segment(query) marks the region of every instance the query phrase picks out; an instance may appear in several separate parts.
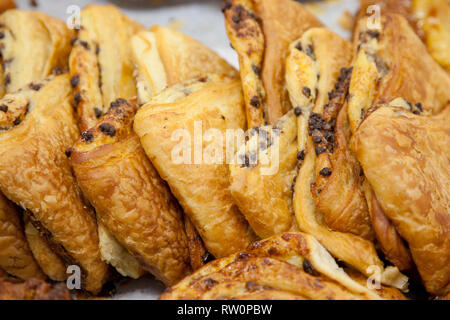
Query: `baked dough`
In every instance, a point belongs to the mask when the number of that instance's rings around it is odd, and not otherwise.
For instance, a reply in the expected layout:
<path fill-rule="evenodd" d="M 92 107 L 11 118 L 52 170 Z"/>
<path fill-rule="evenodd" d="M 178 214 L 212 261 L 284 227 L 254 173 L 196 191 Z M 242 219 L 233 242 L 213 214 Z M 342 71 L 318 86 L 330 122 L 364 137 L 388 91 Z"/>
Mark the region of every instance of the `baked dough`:
<path fill-rule="evenodd" d="M 356 21 L 373 14 L 375 12 L 367 12 L 368 8 L 373 5 L 379 5 L 381 14 L 399 14 L 404 16 L 408 21 L 410 25 L 421 39 L 425 43 L 430 54 L 443 68 L 450 72 L 450 3 L 446 0 L 360 0 L 361 7 L 357 15 Z"/>
<path fill-rule="evenodd" d="M 128 44 L 132 36 L 144 28 L 121 13 L 119 9 L 112 5 L 88 5 L 81 12 L 81 28 L 73 42 L 73 47 L 69 61 L 72 85 L 74 89 L 74 106 L 77 111 L 79 125 L 82 132 L 89 129 L 95 125 L 100 117 L 109 109 L 111 103 L 118 98 L 128 99 L 137 95 L 134 73 L 134 65 L 132 59 L 130 46 Z"/>
<path fill-rule="evenodd" d="M 2 69 L 0 73 L 1 83 L 0 95 L 3 96 L 4 93 L 13 92 L 35 81 L 38 81 L 48 76 L 53 72 L 59 73 L 62 69 L 67 69 L 67 61 L 71 48 L 70 42 L 73 36 L 73 31 L 67 28 L 64 22 L 40 12 L 34 11 L 27 11 L 14 9 L 7 11 L 0 16 L 0 33 L 2 36 L 0 39 Z"/>
<path fill-rule="evenodd" d="M 134 36 L 131 40 L 131 47 L 135 64 L 137 70 L 139 103 L 142 104 L 149 102 L 152 97 L 158 94 L 164 89 L 177 83 L 196 78 L 200 78 L 212 74 L 234 78 L 238 77 L 237 71 L 216 53 L 201 43 L 175 30 L 157 25 L 147 31 L 143 31 Z"/>
<path fill-rule="evenodd" d="M 286 62 L 286 81 L 292 102 L 296 107 L 298 118 L 298 140 L 299 159 L 302 163 L 294 186 L 294 209 L 300 230 L 313 235 L 337 258 L 356 269 L 366 276 L 370 276 L 370 267 L 377 266 L 384 275 L 381 280 L 384 283 L 404 288 L 407 279 L 394 268 L 385 269 L 376 252 L 373 243 L 364 238 L 371 238 L 372 233 L 369 214 L 363 192 L 359 165 L 347 147 L 349 134 L 346 128 L 346 115 L 341 112 L 338 118 L 338 112 L 343 108 L 352 70 L 344 68 L 350 63 L 350 45 L 334 33 L 322 28 L 313 28 L 308 31 L 297 41 L 290 45 L 290 53 Z M 329 53 L 329 46 L 341 49 Z M 387 278 L 388 274 L 395 274 L 394 278 Z M 335 129 L 336 117 L 338 121 Z"/>
<path fill-rule="evenodd" d="M 260 238 L 264 239 L 289 230 L 296 227 L 292 204 L 293 193 L 292 188 L 293 180 L 297 173 L 297 129 L 296 118 L 293 111 L 280 118 L 273 126 L 263 126 L 251 131 L 249 141 L 241 147 L 236 158 L 242 162 L 230 166 L 230 189 L 234 200 L 254 231 Z"/>
<path fill-rule="evenodd" d="M 32 223 L 70 264 L 78 264 L 82 271 L 84 288 L 94 293 L 99 292 L 106 278 L 107 266 L 101 261 L 99 249 L 96 222 L 91 212 L 81 198 L 79 189 L 72 174 L 70 164 L 65 152 L 79 136 L 70 102 L 72 92 L 68 75 L 62 75 L 36 84 L 33 88 L 27 88 L 14 94 L 8 94 L 1 100 L 0 104 L 8 106 L 8 111 L 0 115 L 0 166 L 0 189 L 9 199 L 27 209 Z"/>
<path fill-rule="evenodd" d="M 132 127 L 136 107 L 135 103 L 120 99 L 113 103 L 110 109 L 96 126 L 85 132 L 80 140 L 76 143 L 71 151 L 71 158 L 77 181 L 85 195 L 96 210 L 97 218 L 126 249 L 142 268 L 152 273 L 168 286 L 176 283 L 190 272 L 188 247 L 180 208 L 171 194 L 166 184 L 160 177 L 147 158 Z M 138 277 L 142 275 L 131 265 L 123 265 L 128 259 L 120 259 L 119 263 L 109 260 L 122 273 Z"/>
<path fill-rule="evenodd" d="M 369 30 L 364 19 L 359 22 L 357 29 L 356 50 L 352 78 L 349 91 L 348 114 L 352 133 L 356 131 L 359 125 L 372 109 L 380 105 L 391 103 L 395 106 L 400 106 L 417 113 L 433 114 L 443 109 L 450 99 L 450 75 L 443 70 L 432 58 L 428 53 L 424 45 L 410 27 L 406 19 L 402 16 L 394 14 L 381 16 L 382 32 L 377 30 Z"/>
<path fill-rule="evenodd" d="M 446 107 L 440 114 L 429 116 L 416 115 L 401 108 L 393 108 L 389 106 L 380 108 L 370 115 L 362 124 L 352 138 L 352 148 L 364 169 L 365 174 L 376 195 L 378 202 L 388 218 L 391 219 L 400 235 L 407 241 L 413 258 L 427 290 L 435 295 L 447 295 L 450 291 L 450 170 L 450 132 L 448 126 L 450 119 L 450 106 Z"/>
<path fill-rule="evenodd" d="M 24 235 L 18 211 L 11 202 L 0 193 L 0 268 L 4 270 L 11 275 L 24 279 L 33 278 L 44 279 L 45 277 L 34 259 Z"/>
<path fill-rule="evenodd" d="M 23 282 L 18 282 L 11 279 L 0 279 L 0 300 L 72 300 L 70 293 L 65 284 L 61 283 L 54 285 L 48 283 L 42 280 L 34 279 L 29 279 Z"/>
<path fill-rule="evenodd" d="M 171 190 L 199 232 L 209 252 L 216 258 L 221 258 L 246 247 L 256 238 L 233 200 L 229 188 L 229 166 L 224 162 L 225 146 L 213 144 L 218 140 L 212 141 L 194 149 L 195 142 L 191 138 L 199 139 L 198 130 L 202 130 L 201 137 L 211 128 L 218 130 L 213 132 L 225 136 L 225 130 L 242 130 L 246 124 L 240 82 L 236 80 L 220 79 L 214 76 L 214 80 L 203 79 L 169 87 L 138 111 L 134 123 L 134 128 L 147 155 L 161 176 L 169 185 Z M 216 158 L 221 152 L 223 157 Z"/>
<path fill-rule="evenodd" d="M 292 108 L 286 91 L 284 75 L 285 61 L 290 43 L 298 38 L 307 30 L 312 27 L 318 27 L 322 24 L 306 9 L 300 3 L 290 0 L 226 0 L 223 7 L 227 32 L 232 45 L 238 53 L 241 72 L 241 78 L 246 106 L 248 127 L 253 128 L 267 123 L 272 124 Z"/>
<path fill-rule="evenodd" d="M 225 258 L 213 261 L 165 292 L 159 299 L 164 300 L 199 299 L 245 299 L 256 294 L 269 299 L 274 299 L 288 297 L 298 299 L 328 300 L 357 299 L 406 299 L 397 289 L 383 287 L 379 290 L 370 290 L 362 283 L 354 280 L 341 268 L 337 264 L 330 254 L 312 236 L 302 233 L 285 233 L 253 244 L 247 249 Z"/>

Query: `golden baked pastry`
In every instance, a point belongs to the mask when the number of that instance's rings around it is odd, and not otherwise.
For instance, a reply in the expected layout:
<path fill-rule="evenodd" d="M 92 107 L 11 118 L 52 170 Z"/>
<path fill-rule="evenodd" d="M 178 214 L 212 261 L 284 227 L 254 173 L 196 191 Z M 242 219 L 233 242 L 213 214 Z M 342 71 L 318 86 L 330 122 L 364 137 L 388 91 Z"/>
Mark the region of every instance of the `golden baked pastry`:
<path fill-rule="evenodd" d="M 406 299 L 397 289 L 382 287 L 378 290 L 369 290 L 364 283 L 352 279 L 343 269 L 338 266 L 333 258 L 312 236 L 302 233 L 287 233 L 254 243 L 245 250 L 225 258 L 213 261 L 162 294 L 160 300 L 205 299 L 248 299 L 256 296 L 268 299 L 275 299 L 279 298 L 327 300 L 358 299 Z M 363 276 L 352 276 L 358 278 Z"/>
<path fill-rule="evenodd" d="M 172 285 L 188 274 L 190 270 L 187 242 L 180 208 L 171 194 L 165 182 L 160 177 L 147 158 L 137 136 L 131 129 L 137 107 L 133 102 L 118 98 L 96 126 L 83 133 L 81 138 L 71 150 L 71 158 L 77 181 L 83 192 L 95 209 L 99 221 L 131 255 L 139 263 L 130 265 L 130 258 L 119 259 L 113 256 L 109 261 L 120 273 L 138 278 L 141 274 L 138 270 L 134 270 L 136 265 L 153 274 L 167 285 Z"/>
<path fill-rule="evenodd" d="M 71 83 L 74 89 L 74 106 L 76 110 L 81 131 L 88 130 L 96 124 L 98 120 L 108 109 L 111 103 L 118 98 L 128 99 L 137 95 L 136 82 L 133 74 L 135 69 L 132 59 L 129 41 L 132 36 L 144 28 L 143 27 L 122 14 L 118 8 L 112 5 L 88 5 L 81 12 L 81 28 L 73 42 L 73 47 L 70 57 L 69 63 L 71 75 Z"/>
<path fill-rule="evenodd" d="M 223 8 L 228 36 L 239 57 L 242 83 L 247 114 L 248 127 L 253 128 L 267 123 L 272 124 L 292 108 L 286 91 L 284 77 L 284 62 L 288 52 L 288 48 L 291 42 L 297 39 L 307 30 L 312 27 L 318 27 L 322 24 L 306 9 L 300 3 L 290 0 L 225 0 Z"/>
<path fill-rule="evenodd" d="M 85 289 L 94 293 L 99 292 L 106 278 L 107 266 L 101 261 L 95 220 L 91 212 L 81 198 L 80 191 L 72 175 L 70 163 L 65 154 L 66 150 L 72 145 L 79 135 L 70 103 L 72 92 L 68 75 L 61 75 L 35 84 L 32 88 L 26 88 L 14 94 L 8 94 L 0 101 L 0 105 L 7 106 L 7 112 L 0 112 L 0 189 L 11 200 L 26 209 L 33 224 L 58 251 L 69 264 L 78 264 L 83 274 L 83 285 Z"/>
<path fill-rule="evenodd" d="M 68 275 L 66 272 L 67 268 L 66 264 L 60 256 L 55 252 L 51 246 L 46 240 L 42 234 L 34 227 L 32 223 L 25 214 L 24 218 L 24 229 L 27 242 L 34 257 L 40 267 L 48 278 L 55 281 L 63 281 L 67 279 Z"/>
<path fill-rule="evenodd" d="M 160 26 L 154 26 L 148 31 L 143 31 L 134 36 L 131 40 L 131 45 L 134 61 L 136 65 L 138 82 L 137 85 L 140 104 L 144 104 L 150 101 L 152 97 L 158 94 L 164 89 L 177 83 L 206 76 L 210 74 L 215 74 L 232 78 L 238 78 L 238 72 L 216 53 L 201 43 L 185 35 L 178 31 Z"/>
<path fill-rule="evenodd" d="M 320 242 L 332 255 L 369 277 L 371 267 L 376 266 L 383 273 L 382 282 L 404 288 L 407 280 L 394 268 L 385 269 L 375 250 L 374 244 L 364 238 L 372 238 L 370 219 L 362 187 L 359 164 L 348 149 L 349 131 L 345 112 L 339 112 L 344 106 L 352 69 L 346 69 L 350 62 L 351 56 L 351 45 L 333 33 L 323 28 L 313 28 L 308 31 L 297 41 L 291 44 L 289 56 L 286 61 L 286 81 L 292 103 L 296 107 L 294 111 L 298 117 L 298 156 L 301 166 L 295 183 L 294 208 L 299 228 L 317 238 Z M 340 48 L 330 53 L 329 47 Z"/>
<path fill-rule="evenodd" d="M 203 266 L 209 257 L 209 255 L 199 234 L 193 223 L 187 215 L 184 215 L 184 221 L 186 236 L 187 237 L 191 268 L 195 271 Z"/>
<path fill-rule="evenodd" d="M 70 293 L 65 284 L 61 283 L 53 285 L 41 280 L 35 279 L 29 279 L 23 282 L 19 282 L 11 279 L 0 279 L 0 300 L 72 300 Z"/>
<path fill-rule="evenodd" d="M 44 279 L 45 277 L 33 257 L 23 232 L 18 212 L 14 205 L 0 193 L 0 269 L 4 270 L 11 275 L 24 279 L 33 278 Z"/>
<path fill-rule="evenodd" d="M 0 13 L 2 13 L 7 10 L 16 8 L 16 5 L 14 0 L 1 0 L 0 3 Z"/>
<path fill-rule="evenodd" d="M 293 111 L 280 118 L 273 126 L 263 126 L 250 131 L 249 141 L 239 149 L 237 156 L 241 163 L 230 165 L 230 189 L 234 200 L 254 231 L 260 238 L 264 239 L 289 230 L 296 227 L 292 204 L 293 193 L 292 186 L 294 178 L 297 173 L 297 131 L 296 118 Z"/>
<path fill-rule="evenodd" d="M 210 253 L 217 258 L 223 257 L 246 247 L 255 239 L 253 232 L 232 199 L 229 189 L 229 169 L 224 159 L 225 147 L 214 139 L 199 145 L 196 141 L 208 133 L 225 136 L 225 130 L 242 130 L 246 124 L 240 82 L 236 80 L 212 78 L 214 80 L 203 79 L 173 86 L 165 90 L 137 112 L 134 123 L 134 128 L 147 155 L 161 176 L 169 185 L 171 190 L 197 229 Z M 207 131 L 212 128 L 216 131 Z"/>
<path fill-rule="evenodd" d="M 14 9 L 7 11 L 0 16 L 0 34 L 1 60 L 2 66 L 0 74 L 1 82 L 0 94 L 2 97 L 4 93 L 13 92 L 35 81 L 38 81 L 48 76 L 53 72 L 59 73 L 62 69 L 67 69 L 67 61 L 71 48 L 70 42 L 73 36 L 73 31 L 67 28 L 64 22 L 40 12 L 19 10 Z"/>
<path fill-rule="evenodd" d="M 372 113 L 361 125 L 352 138 L 352 147 L 364 170 L 366 176 L 375 193 L 380 206 L 386 215 L 391 220 L 399 233 L 407 242 L 413 258 L 427 290 L 435 295 L 444 295 L 450 293 L 450 157 L 450 132 L 448 126 L 450 119 L 450 104 L 441 113 L 431 116 L 416 115 L 405 109 L 388 106 L 380 108 Z"/>
<path fill-rule="evenodd" d="M 357 15 L 357 21 L 374 13 L 373 11 L 367 12 L 369 7 L 375 5 L 379 5 L 381 14 L 400 14 L 404 16 L 419 37 L 424 41 L 431 56 L 446 70 L 450 72 L 450 2 L 447 0 L 360 0 L 361 7 Z"/>

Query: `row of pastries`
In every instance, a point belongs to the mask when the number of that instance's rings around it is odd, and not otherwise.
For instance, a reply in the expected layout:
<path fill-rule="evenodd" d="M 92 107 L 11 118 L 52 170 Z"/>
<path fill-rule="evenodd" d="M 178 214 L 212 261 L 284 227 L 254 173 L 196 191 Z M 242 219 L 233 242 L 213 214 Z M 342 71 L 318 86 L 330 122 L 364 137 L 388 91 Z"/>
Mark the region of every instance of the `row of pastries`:
<path fill-rule="evenodd" d="M 449 31 L 450 5 L 447 0 L 419 1 L 362 1 L 350 42 L 324 27 L 304 6 L 292 0 L 225 0 L 222 7 L 228 37 L 239 58 L 239 71 L 201 43 L 173 29 L 157 26 L 147 29 L 124 15 L 115 6 L 90 5 L 82 9 L 80 30 L 69 30 L 64 22 L 36 11 L 9 10 L 0 15 L 0 192 L 0 299 L 70 299 L 63 283 L 69 275 L 67 267 L 75 264 L 81 271 L 82 290 L 94 297 L 119 275 L 136 279 L 151 273 L 168 288 L 159 299 L 406 299 L 409 284 L 425 288 L 431 298 L 450 295 L 450 133 L 448 126 L 450 115 Z M 193 135 L 199 122 L 206 131 L 246 130 L 246 139 L 232 156 L 243 163 L 178 163 L 171 159 L 178 143 L 172 138 L 177 129 L 185 129 Z M 382 9 L 378 28 L 371 29 L 365 9 L 377 3 Z M 277 154 L 277 170 L 268 175 L 262 159 Z M 48 279 L 62 284 L 47 284 Z"/>

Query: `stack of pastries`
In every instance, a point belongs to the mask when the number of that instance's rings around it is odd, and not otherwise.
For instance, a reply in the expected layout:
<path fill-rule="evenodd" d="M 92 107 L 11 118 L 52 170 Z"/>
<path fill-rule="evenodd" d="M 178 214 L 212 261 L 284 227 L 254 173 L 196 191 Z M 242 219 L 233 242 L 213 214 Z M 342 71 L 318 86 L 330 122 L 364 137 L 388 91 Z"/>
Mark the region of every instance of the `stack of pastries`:
<path fill-rule="evenodd" d="M 168 288 L 159 299 L 356 299 L 408 299 L 409 287 L 425 289 L 429 297 L 447 299 L 450 295 L 450 60 L 450 4 L 447 0 L 417 1 L 363 1 L 356 17 L 351 42 L 332 32 L 298 2 L 291 0 L 224 0 L 223 9 L 227 34 L 239 58 L 239 71 L 201 43 L 173 29 L 157 26 L 147 29 L 125 16 L 114 6 L 89 5 L 81 11 L 81 28 L 72 31 L 63 22 L 42 13 L 9 9 L 0 16 L 0 299 L 71 299 L 65 285 L 75 265 L 81 273 L 81 298 L 102 295 L 105 284 L 121 277 L 139 278 L 151 274 Z M 229 131 L 245 133 L 231 154 L 226 145 L 212 146 L 211 137 L 183 145 L 183 161 L 173 160 L 183 133 L 193 138 L 199 132 L 228 136 Z M 367 12 L 375 4 L 382 12 L 375 24 Z M 219 153 L 232 161 L 214 161 Z"/>

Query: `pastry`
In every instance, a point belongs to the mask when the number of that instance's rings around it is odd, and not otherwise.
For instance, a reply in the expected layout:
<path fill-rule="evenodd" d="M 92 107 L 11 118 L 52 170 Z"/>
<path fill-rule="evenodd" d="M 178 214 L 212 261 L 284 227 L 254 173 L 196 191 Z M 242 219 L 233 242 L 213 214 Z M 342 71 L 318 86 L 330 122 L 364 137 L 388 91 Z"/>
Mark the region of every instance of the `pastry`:
<path fill-rule="evenodd" d="M 246 108 L 248 128 L 253 128 L 267 123 L 272 124 L 292 108 L 290 104 L 285 86 L 284 72 L 284 62 L 288 52 L 288 48 L 291 42 L 298 39 L 305 31 L 312 27 L 318 27 L 322 24 L 306 9 L 300 3 L 290 0 L 225 0 L 223 7 L 227 32 L 232 45 L 238 53 L 240 65 L 242 83 Z"/>
<path fill-rule="evenodd" d="M 297 106 L 295 110 L 298 120 L 298 144 L 300 167 L 294 188 L 294 208 L 299 229 L 312 235 L 334 256 L 367 276 L 371 274 L 371 267 L 376 266 L 383 273 L 381 282 L 402 288 L 406 286 L 407 278 L 392 267 L 384 268 L 383 262 L 379 258 L 372 242 L 366 239 L 371 239 L 372 233 L 369 214 L 364 195 L 359 165 L 349 150 L 348 143 L 349 132 L 347 128 L 345 111 L 340 112 L 344 106 L 352 70 L 345 68 L 349 65 L 351 56 L 351 46 L 337 35 L 323 28 L 313 28 L 308 31 L 297 41 L 291 44 L 290 53 L 286 62 L 286 81 L 292 103 Z M 329 46 L 340 49 L 329 52 Z"/>
<path fill-rule="evenodd" d="M 230 190 L 234 200 L 256 234 L 263 239 L 296 228 L 296 224 L 292 204 L 292 184 L 297 172 L 297 129 L 296 118 L 293 110 L 281 118 L 272 126 L 262 126 L 250 131 L 249 141 L 241 147 L 236 157 L 242 162 L 230 165 Z"/>
<path fill-rule="evenodd" d="M 199 78 L 212 74 L 233 78 L 237 78 L 238 74 L 236 70 L 214 52 L 203 44 L 175 30 L 160 26 L 154 26 L 150 30 L 140 32 L 131 39 L 131 46 L 138 77 L 137 83 L 139 100 L 140 104 L 145 104 L 154 96 L 158 94 L 165 88 L 190 79 Z"/>
<path fill-rule="evenodd" d="M 29 279 L 23 282 L 18 282 L 13 280 L 1 279 L 0 277 L 0 300 L 72 300 L 69 291 L 63 283 L 52 285 L 41 280 L 35 279 Z"/>
<path fill-rule="evenodd" d="M 446 0 L 360 0 L 361 7 L 357 15 L 356 22 L 364 17 L 371 16 L 376 12 L 369 7 L 374 5 L 378 5 L 380 9 L 380 14 L 399 14 L 404 16 L 416 33 L 426 45 L 429 52 L 434 59 L 446 70 L 450 72 L 450 3 Z"/>
<path fill-rule="evenodd" d="M 239 81 L 225 78 L 212 77 L 211 79 L 192 80 L 169 87 L 138 110 L 134 123 L 134 128 L 146 153 L 163 180 L 167 181 L 171 190 L 200 234 L 208 251 L 216 258 L 223 257 L 246 247 L 255 239 L 253 232 L 232 199 L 229 189 L 229 167 L 224 161 L 225 147 L 214 139 L 199 145 L 197 141 L 208 133 L 225 136 L 225 130 L 242 130 L 245 125 L 245 116 L 243 108 L 243 100 Z M 196 141 L 191 141 L 193 136 Z"/>
<path fill-rule="evenodd" d="M 0 269 L 2 269 L 11 275 L 24 279 L 33 278 L 44 279 L 45 277 L 34 259 L 27 242 L 22 227 L 18 212 L 14 205 L 0 193 Z"/>
<path fill-rule="evenodd" d="M 318 300 L 367 299 L 406 299 L 398 290 L 382 286 L 379 290 L 370 290 L 359 279 L 355 280 L 339 267 L 329 253 L 312 236 L 301 233 L 285 233 L 253 244 L 247 249 L 225 258 L 216 260 L 208 264 L 173 287 L 166 290 L 160 298 L 161 300 L 234 299 L 248 299 L 257 295 L 270 299 L 284 298 L 305 300 L 314 299 Z M 359 275 L 354 275 L 353 278 L 360 278 L 367 279 Z"/>
<path fill-rule="evenodd" d="M 0 77 L 1 79 L 1 96 L 5 93 L 14 92 L 23 87 L 35 81 L 38 81 L 48 76 L 53 72 L 58 73 L 67 68 L 67 61 L 71 48 L 70 42 L 73 36 L 73 31 L 67 28 L 64 22 L 40 12 L 19 10 L 14 9 L 7 11 L 0 16 L 0 35 L 1 59 L 2 65 Z"/>
<path fill-rule="evenodd" d="M 110 109 L 100 120 L 98 124 L 84 133 L 71 150 L 71 158 L 77 181 L 83 192 L 95 209 L 98 220 L 126 250 L 121 254 L 112 254 L 108 260 L 120 273 L 137 278 L 141 276 L 140 267 L 153 274 L 168 286 L 176 283 L 190 272 L 189 255 L 181 211 L 176 201 L 172 196 L 165 182 L 161 180 L 158 174 L 146 156 L 137 136 L 131 129 L 136 109 L 135 102 L 119 99 L 112 103 Z M 128 253 L 129 257 L 121 257 Z"/>
<path fill-rule="evenodd" d="M 435 295 L 447 295 L 450 291 L 450 218 L 449 214 L 450 194 L 449 148 L 450 144 L 450 132 L 448 128 L 450 117 L 450 104 L 441 113 L 431 116 L 416 115 L 402 108 L 382 107 L 373 112 L 361 125 L 352 138 L 352 147 L 363 168 L 368 181 L 373 189 L 379 204 L 385 214 L 392 222 L 402 238 L 406 240 L 415 263 L 427 290 Z"/>
<path fill-rule="evenodd" d="M 74 99 L 73 103 L 76 110 L 81 132 L 89 129 L 95 125 L 100 117 L 107 111 L 111 103 L 118 98 L 129 99 L 137 95 L 134 73 L 134 65 L 132 60 L 130 46 L 127 44 L 132 36 L 144 28 L 143 27 L 122 14 L 118 8 L 112 5 L 88 5 L 81 12 L 81 27 L 73 41 L 73 46 L 69 62 L 71 77 L 71 83 L 74 88 Z"/>
<path fill-rule="evenodd" d="M 70 103 L 72 93 L 69 76 L 65 74 L 37 83 L 31 88 L 27 88 L 12 94 L 8 94 L 0 101 L 0 105 L 7 106 L 7 112 L 0 113 L 0 189 L 7 197 L 27 210 L 30 220 L 52 246 L 55 251 L 63 257 L 68 264 L 77 264 L 82 272 L 84 289 L 94 293 L 99 293 L 107 274 L 107 265 L 101 261 L 96 223 L 91 211 L 84 202 L 71 171 L 70 163 L 64 152 L 74 143 L 79 134 Z"/>
<path fill-rule="evenodd" d="M 16 5 L 14 0 L 1 0 L 0 3 L 0 13 L 2 13 L 7 10 L 16 8 Z"/>

